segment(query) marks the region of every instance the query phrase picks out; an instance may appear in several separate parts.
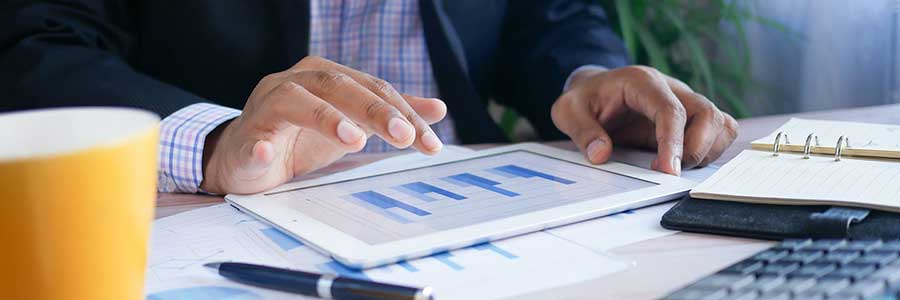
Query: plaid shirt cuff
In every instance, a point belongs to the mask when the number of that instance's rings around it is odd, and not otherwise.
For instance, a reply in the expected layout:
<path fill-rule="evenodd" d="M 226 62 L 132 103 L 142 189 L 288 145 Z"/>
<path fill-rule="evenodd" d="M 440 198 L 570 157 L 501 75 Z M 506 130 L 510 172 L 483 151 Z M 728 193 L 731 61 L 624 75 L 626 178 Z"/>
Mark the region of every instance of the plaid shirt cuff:
<path fill-rule="evenodd" d="M 203 179 L 202 161 L 206 136 L 221 124 L 238 116 L 242 112 L 238 110 L 208 103 L 198 103 L 183 108 L 163 119 L 160 126 L 158 188 L 159 192 L 172 192 L 191 193 L 202 192 L 199 187 Z"/>
<path fill-rule="evenodd" d="M 562 92 L 564 93 L 568 91 L 570 87 L 571 81 L 576 74 L 582 71 L 586 71 L 588 70 L 595 71 L 593 70 L 600 71 L 606 71 L 610 69 L 597 65 L 585 65 L 575 69 L 574 71 L 570 73 L 564 84 Z"/>

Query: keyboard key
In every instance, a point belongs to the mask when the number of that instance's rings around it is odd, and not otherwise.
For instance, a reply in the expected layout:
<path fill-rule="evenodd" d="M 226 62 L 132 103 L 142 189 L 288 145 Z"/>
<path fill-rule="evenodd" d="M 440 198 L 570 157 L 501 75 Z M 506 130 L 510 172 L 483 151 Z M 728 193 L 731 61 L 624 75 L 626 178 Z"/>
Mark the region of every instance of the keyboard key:
<path fill-rule="evenodd" d="M 898 254 L 891 252 L 874 251 L 870 251 L 865 253 L 860 257 L 852 261 L 855 263 L 859 263 L 874 264 L 880 267 L 884 266 L 894 261 L 898 258 Z"/>
<path fill-rule="evenodd" d="M 793 300 L 801 299 L 806 300 L 825 300 L 826 296 L 824 292 L 808 290 L 795 295 L 792 299 Z"/>
<path fill-rule="evenodd" d="M 840 293 L 845 293 L 857 295 L 866 298 L 878 295 L 885 291 L 886 286 L 884 282 L 879 280 L 873 280 L 865 279 L 854 283 L 849 287 Z"/>
<path fill-rule="evenodd" d="M 831 251 L 842 247 L 846 244 L 846 240 L 838 239 L 821 239 L 815 241 L 811 244 L 803 248 L 809 250 L 814 250 Z"/>
<path fill-rule="evenodd" d="M 900 240 L 889 240 L 891 241 L 886 241 L 881 244 L 873 249 L 876 250 L 882 250 L 887 251 L 900 252 Z"/>
<path fill-rule="evenodd" d="M 777 245 L 771 248 L 773 249 L 782 250 L 798 250 L 808 245 L 812 244 L 812 239 L 786 239 Z"/>
<path fill-rule="evenodd" d="M 746 290 L 742 290 L 734 292 L 730 294 L 729 294 L 727 298 L 731 300 L 753 300 L 758 299 L 759 294 L 760 293 L 754 290 L 748 290 L 744 289 Z"/>
<path fill-rule="evenodd" d="M 756 255 L 751 258 L 753 260 L 761 261 L 769 263 L 774 262 L 788 255 L 790 251 L 784 250 L 766 250 Z"/>
<path fill-rule="evenodd" d="M 828 253 L 822 258 L 821 258 L 816 261 L 824 262 L 828 262 L 842 264 L 846 264 L 860 257 L 861 251 L 839 250 L 835 250 Z"/>
<path fill-rule="evenodd" d="M 821 293 L 827 296 L 834 294 L 844 289 L 850 285 L 850 280 L 846 279 L 828 278 L 824 278 L 819 280 L 815 286 L 800 294 L 807 294 L 805 293 L 814 294 Z"/>
<path fill-rule="evenodd" d="M 876 270 L 875 266 L 871 264 L 847 264 L 824 276 L 824 278 L 844 278 L 853 280 L 857 280 L 862 278 L 870 274 Z"/>
<path fill-rule="evenodd" d="M 789 274 L 789 277 L 810 277 L 817 278 L 829 273 L 836 269 L 836 264 L 832 263 L 812 263 L 810 264 L 806 264 L 796 271 Z"/>
<path fill-rule="evenodd" d="M 900 283 L 900 266 L 887 266 L 878 270 L 869 276 L 868 279 L 872 279 L 881 280 L 888 284 L 895 283 Z"/>
<path fill-rule="evenodd" d="M 787 280 L 781 285 L 772 290 L 778 292 L 800 293 L 812 287 L 816 284 L 816 279 L 809 277 L 799 277 L 795 278 L 791 278 Z"/>
<path fill-rule="evenodd" d="M 783 284 L 786 280 L 786 278 L 782 276 L 759 276 L 756 280 L 742 288 L 745 289 L 750 289 L 759 291 L 764 293 L 772 290 L 778 287 Z"/>
<path fill-rule="evenodd" d="M 798 269 L 800 265 L 798 263 L 790 262 L 781 262 L 777 261 L 767 265 L 761 269 L 756 272 L 757 275 L 761 275 L 782 276 L 786 275 Z"/>
<path fill-rule="evenodd" d="M 848 250 L 863 251 L 868 251 L 876 248 L 882 244 L 882 240 L 854 240 L 847 244 L 844 249 Z"/>
<path fill-rule="evenodd" d="M 809 250 L 797 250 L 785 257 L 779 261 L 795 262 L 803 264 L 809 263 L 824 256 L 825 251 Z"/>
<path fill-rule="evenodd" d="M 663 299 L 670 300 L 712 300 L 725 299 L 728 295 L 727 289 L 714 289 L 690 288 L 680 290 L 673 293 Z"/>
<path fill-rule="evenodd" d="M 754 276 L 750 275 L 745 276 L 730 274 L 714 274 L 702 279 L 690 286 L 693 287 L 700 287 L 710 289 L 724 288 L 727 289 L 737 289 L 746 286 L 754 281 Z"/>
<path fill-rule="evenodd" d="M 791 300 L 791 294 L 786 292 L 768 292 L 770 293 L 765 293 L 759 296 L 758 299 L 773 300 Z"/>
<path fill-rule="evenodd" d="M 751 260 L 744 260 L 733 265 L 721 271 L 721 273 L 732 274 L 747 275 L 752 273 L 758 270 L 763 267 L 764 263 L 759 261 Z"/>
<path fill-rule="evenodd" d="M 853 300 L 864 300 L 861 296 L 848 292 L 841 291 L 829 297 L 828 299 Z"/>

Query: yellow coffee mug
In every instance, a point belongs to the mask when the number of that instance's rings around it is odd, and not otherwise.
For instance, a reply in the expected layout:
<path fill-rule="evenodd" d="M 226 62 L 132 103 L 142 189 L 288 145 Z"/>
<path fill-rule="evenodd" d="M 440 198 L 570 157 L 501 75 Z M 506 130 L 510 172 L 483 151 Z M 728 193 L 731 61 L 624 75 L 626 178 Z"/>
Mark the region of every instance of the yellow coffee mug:
<path fill-rule="evenodd" d="M 63 108 L 0 114 L 0 275 L 0 299 L 34 299 L 109 300 L 142 299 L 149 232 L 153 216 L 156 191 L 157 148 L 159 118 L 154 114 L 136 109 L 116 108 Z"/>

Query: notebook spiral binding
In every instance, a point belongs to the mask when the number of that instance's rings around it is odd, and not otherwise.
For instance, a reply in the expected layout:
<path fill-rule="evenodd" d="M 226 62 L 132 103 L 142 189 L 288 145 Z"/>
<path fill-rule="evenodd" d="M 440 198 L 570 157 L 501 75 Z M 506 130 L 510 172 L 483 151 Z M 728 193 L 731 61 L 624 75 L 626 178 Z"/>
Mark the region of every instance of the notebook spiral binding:
<path fill-rule="evenodd" d="M 803 150 L 803 159 L 809 159 L 810 157 L 811 149 L 820 145 L 818 136 L 814 133 L 810 133 L 806 139 Z M 849 137 L 843 135 L 838 138 L 835 148 L 834 161 L 840 161 L 843 148 L 850 148 L 849 141 Z M 782 138 L 784 138 L 784 144 L 786 145 L 790 143 L 787 134 L 783 132 L 778 132 L 775 137 L 773 145 L 773 156 L 778 156 Z"/>

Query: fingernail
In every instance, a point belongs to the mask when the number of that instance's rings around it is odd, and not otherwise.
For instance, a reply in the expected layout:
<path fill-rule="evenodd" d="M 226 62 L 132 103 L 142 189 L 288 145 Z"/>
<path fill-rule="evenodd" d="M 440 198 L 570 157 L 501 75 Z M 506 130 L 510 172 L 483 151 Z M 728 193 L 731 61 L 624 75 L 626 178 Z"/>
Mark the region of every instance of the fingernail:
<path fill-rule="evenodd" d="M 365 133 L 361 129 L 354 125 L 348 120 L 342 120 L 337 127 L 337 134 L 340 140 L 344 143 L 349 145 L 354 144 L 364 137 Z"/>
<path fill-rule="evenodd" d="M 400 141 L 407 141 L 412 135 L 414 130 L 411 125 L 407 122 L 399 118 L 395 117 L 390 120 L 388 124 L 388 129 L 389 133 L 395 140 Z"/>
<path fill-rule="evenodd" d="M 593 161 L 599 154 L 604 144 L 604 142 L 600 139 L 596 139 L 589 144 L 586 151 L 590 160 Z"/>
<path fill-rule="evenodd" d="M 681 158 L 676 156 L 676 157 L 673 158 L 672 163 L 672 169 L 675 171 L 676 175 L 680 176 L 681 174 L 681 167 L 682 163 Z"/>
<path fill-rule="evenodd" d="M 441 149 L 443 144 L 435 134 L 431 131 L 427 131 L 421 136 L 423 146 L 430 151 L 436 151 Z"/>

